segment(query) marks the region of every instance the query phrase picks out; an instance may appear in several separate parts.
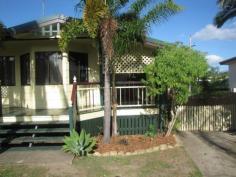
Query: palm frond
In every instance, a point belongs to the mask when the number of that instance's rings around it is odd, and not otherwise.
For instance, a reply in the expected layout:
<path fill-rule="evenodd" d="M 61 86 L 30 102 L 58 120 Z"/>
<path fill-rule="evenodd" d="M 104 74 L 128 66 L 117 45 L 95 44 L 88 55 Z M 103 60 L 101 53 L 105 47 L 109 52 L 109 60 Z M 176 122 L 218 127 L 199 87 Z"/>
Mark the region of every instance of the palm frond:
<path fill-rule="evenodd" d="M 235 17 L 236 15 L 236 8 L 232 8 L 234 9 L 227 10 L 223 10 L 217 13 L 217 14 L 214 19 L 214 23 L 217 27 L 218 28 L 222 27 L 224 23 L 230 19 Z"/>
<path fill-rule="evenodd" d="M 155 23 L 160 22 L 164 20 L 167 20 L 167 18 L 173 15 L 182 10 L 182 7 L 181 7 L 176 4 L 171 0 L 166 0 L 165 2 L 159 3 L 144 16 L 143 19 L 146 23 Z"/>
<path fill-rule="evenodd" d="M 86 3 L 84 8 L 83 19 L 84 25 L 87 29 L 90 36 L 90 37 L 95 38 L 97 35 L 98 30 L 101 20 L 109 15 L 109 10 L 107 5 L 106 5 L 104 0 L 86 0 Z"/>
<path fill-rule="evenodd" d="M 234 18 L 236 15 L 236 1 L 234 0 L 218 0 L 217 3 L 219 4 L 220 8 L 220 10 L 216 15 L 214 19 L 214 23 L 218 28 L 223 26 L 224 23 L 230 19 Z"/>
<path fill-rule="evenodd" d="M 150 3 L 150 0 L 136 0 L 131 6 L 131 11 L 132 9 L 135 13 L 140 14 L 143 9 Z"/>
<path fill-rule="evenodd" d="M 136 19 L 138 20 L 126 21 L 120 21 L 117 35 L 114 39 L 114 46 L 116 53 L 117 56 L 123 55 L 129 52 L 138 46 L 138 44 L 143 44 L 145 39 L 146 30 L 146 26 L 143 20 L 142 20 Z"/>
<path fill-rule="evenodd" d="M 123 13 L 117 16 L 116 17 L 117 20 L 120 21 L 129 21 L 138 20 L 139 17 L 136 15 L 138 14 L 133 11 L 129 11 L 124 13 Z"/>
<path fill-rule="evenodd" d="M 86 3 L 86 0 L 79 0 L 79 2 L 75 5 L 74 9 L 76 10 L 74 11 L 82 11 Z"/>
<path fill-rule="evenodd" d="M 125 5 L 131 0 L 107 0 L 106 2 L 108 6 L 112 16 L 118 16 L 119 12 L 119 10 L 125 7 Z"/>

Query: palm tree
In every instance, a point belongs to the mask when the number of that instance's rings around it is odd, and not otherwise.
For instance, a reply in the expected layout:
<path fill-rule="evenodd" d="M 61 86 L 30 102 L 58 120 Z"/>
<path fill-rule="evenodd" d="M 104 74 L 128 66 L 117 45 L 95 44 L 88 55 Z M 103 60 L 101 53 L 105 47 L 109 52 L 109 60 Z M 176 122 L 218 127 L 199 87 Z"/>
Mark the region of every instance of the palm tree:
<path fill-rule="evenodd" d="M 217 3 L 220 6 L 220 10 L 216 15 L 214 19 L 214 24 L 219 28 L 223 26 L 225 22 L 235 17 L 236 15 L 236 1 L 234 0 L 218 0 Z"/>
<path fill-rule="evenodd" d="M 101 54 L 104 59 L 104 123 L 104 143 L 109 143 L 110 139 L 110 120 L 111 116 L 110 83 L 110 67 L 115 54 L 118 57 L 123 55 L 139 43 L 142 43 L 145 39 L 146 32 L 152 23 L 162 22 L 182 9 L 171 0 L 166 0 L 161 3 L 154 3 L 151 8 L 147 8 L 150 4 L 151 0 L 134 0 L 130 5 L 129 0 L 79 0 L 79 2 L 76 6 L 77 10 L 80 7 L 83 11 L 83 27 L 77 27 L 70 24 L 61 34 L 62 38 L 59 45 L 65 48 L 70 40 L 81 32 L 87 31 L 90 37 L 97 39 L 101 47 Z M 75 30 L 80 28 L 82 30 Z M 126 8 L 124 13 L 124 7 Z"/>

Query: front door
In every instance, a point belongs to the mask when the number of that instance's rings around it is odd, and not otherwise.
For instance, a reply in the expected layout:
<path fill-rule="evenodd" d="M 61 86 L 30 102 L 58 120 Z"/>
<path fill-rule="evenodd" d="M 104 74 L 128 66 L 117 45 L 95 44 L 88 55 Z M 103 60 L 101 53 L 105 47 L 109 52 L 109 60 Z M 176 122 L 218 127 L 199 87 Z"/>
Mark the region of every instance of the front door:
<path fill-rule="evenodd" d="M 79 83 L 87 83 L 89 81 L 88 74 L 88 55 L 87 53 L 69 52 L 69 68 L 70 74 L 69 72 L 70 82 L 72 85 L 73 81 L 73 77 L 76 76 L 78 84 Z"/>

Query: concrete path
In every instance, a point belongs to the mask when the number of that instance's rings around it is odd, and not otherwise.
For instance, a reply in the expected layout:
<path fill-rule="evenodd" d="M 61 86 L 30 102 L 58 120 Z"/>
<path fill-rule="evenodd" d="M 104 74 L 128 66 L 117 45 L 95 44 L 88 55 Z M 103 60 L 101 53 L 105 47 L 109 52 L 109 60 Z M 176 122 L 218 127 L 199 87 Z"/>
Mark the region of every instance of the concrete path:
<path fill-rule="evenodd" d="M 66 164 L 70 165 L 72 162 L 72 156 L 63 152 L 64 151 L 56 149 L 50 150 L 43 150 L 25 149 L 25 148 L 21 150 L 19 148 L 17 149 L 10 149 L 4 152 L 0 153 L 0 164 L 14 163 L 15 164 L 36 164 L 40 165 L 55 164 Z"/>
<path fill-rule="evenodd" d="M 236 177 L 236 134 L 232 134 L 220 132 L 183 132 L 178 135 L 182 141 L 187 152 L 191 157 L 201 171 L 205 177 Z"/>

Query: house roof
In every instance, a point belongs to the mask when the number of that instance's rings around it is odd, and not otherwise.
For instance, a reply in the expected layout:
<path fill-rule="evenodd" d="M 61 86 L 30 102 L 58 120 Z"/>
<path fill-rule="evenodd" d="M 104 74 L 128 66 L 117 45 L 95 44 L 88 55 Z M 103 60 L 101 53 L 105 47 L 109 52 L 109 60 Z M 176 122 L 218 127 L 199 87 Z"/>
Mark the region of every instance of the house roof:
<path fill-rule="evenodd" d="M 234 57 L 229 59 L 228 59 L 221 62 L 219 63 L 222 65 L 228 65 L 232 63 L 236 62 L 236 57 Z"/>
<path fill-rule="evenodd" d="M 13 34 L 14 37 L 18 35 L 25 34 L 26 34 L 37 31 L 40 27 L 55 23 L 59 23 L 58 22 L 63 24 L 64 23 L 68 20 L 72 18 L 73 17 L 68 17 L 61 14 L 57 15 L 55 15 L 47 17 L 44 17 L 38 20 L 34 20 L 8 28 Z M 155 48 L 158 46 L 167 44 L 166 42 L 153 38 L 147 37 L 145 42 L 144 44 L 149 47 Z M 26 40 L 25 38 L 24 40 Z"/>
<path fill-rule="evenodd" d="M 59 22 L 60 23 L 65 23 L 68 18 L 69 17 L 67 17 L 63 15 L 52 15 L 54 16 L 44 17 L 38 20 L 33 20 L 25 23 L 10 27 L 9 30 L 13 32 L 14 34 L 25 33 L 32 32 L 34 30 L 38 29 L 40 27 L 50 24 Z"/>

